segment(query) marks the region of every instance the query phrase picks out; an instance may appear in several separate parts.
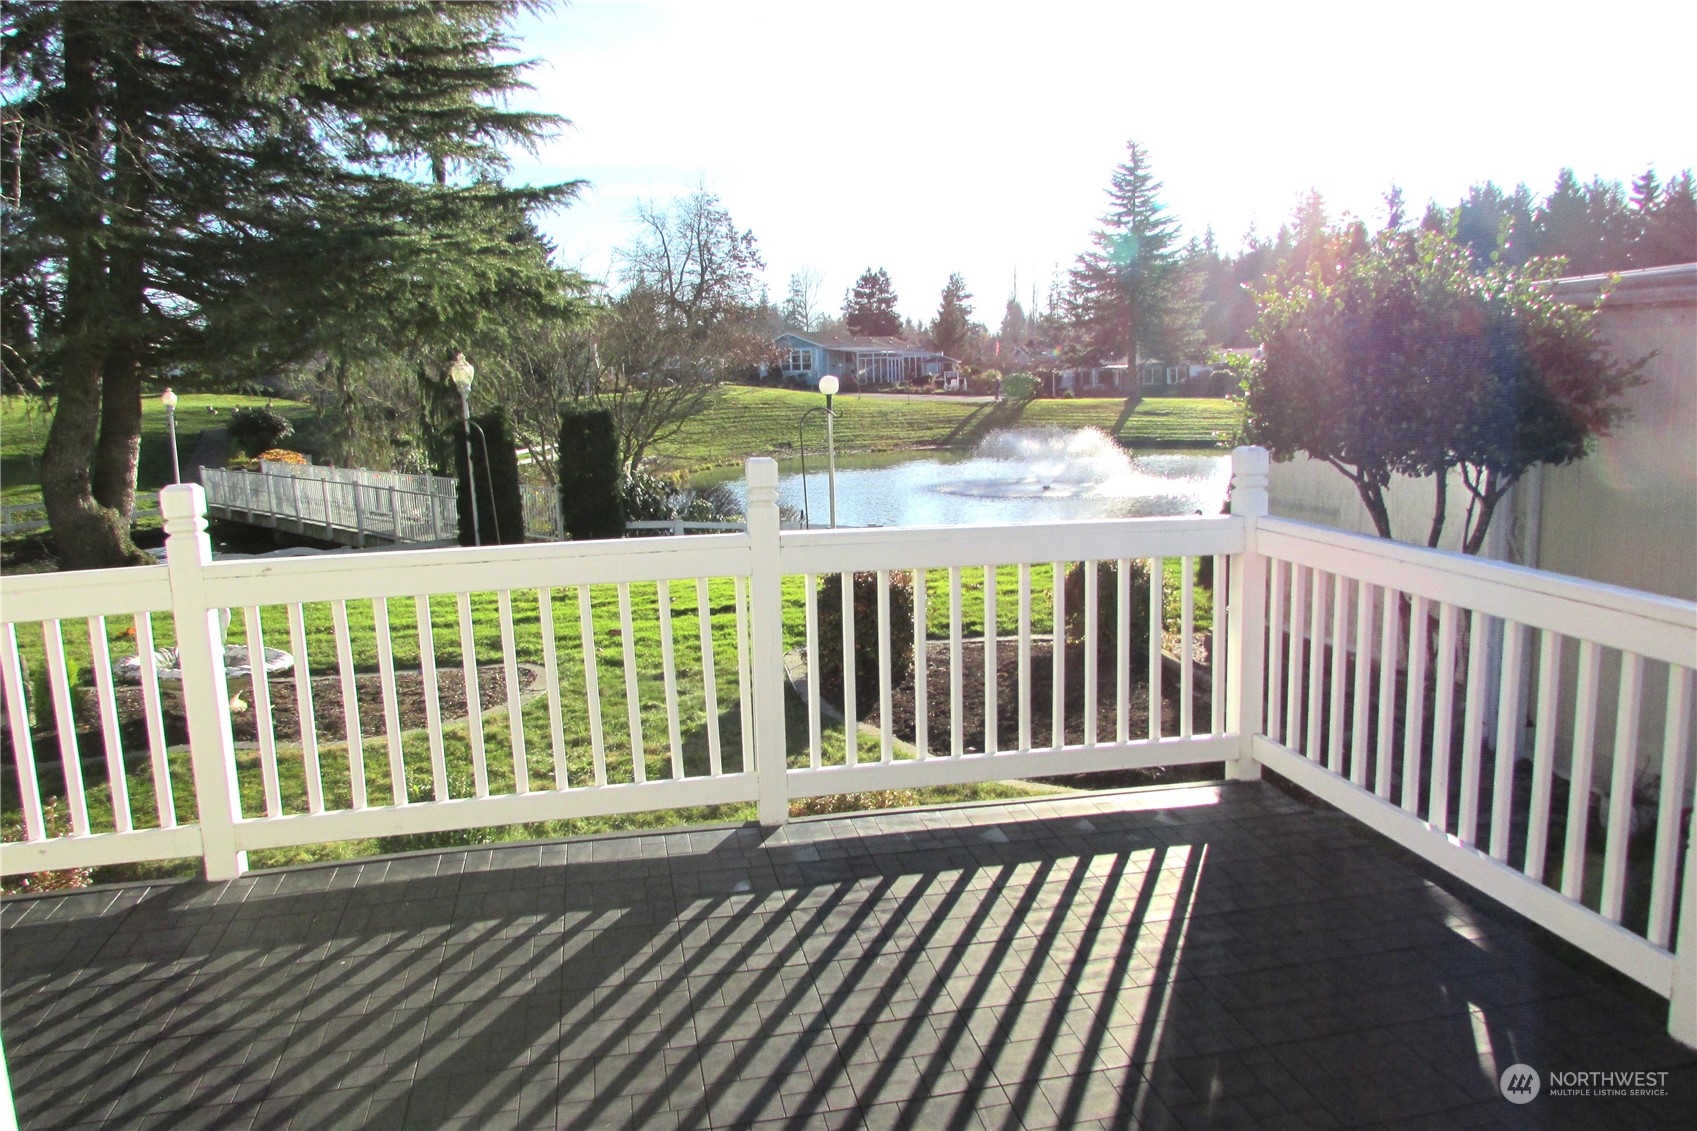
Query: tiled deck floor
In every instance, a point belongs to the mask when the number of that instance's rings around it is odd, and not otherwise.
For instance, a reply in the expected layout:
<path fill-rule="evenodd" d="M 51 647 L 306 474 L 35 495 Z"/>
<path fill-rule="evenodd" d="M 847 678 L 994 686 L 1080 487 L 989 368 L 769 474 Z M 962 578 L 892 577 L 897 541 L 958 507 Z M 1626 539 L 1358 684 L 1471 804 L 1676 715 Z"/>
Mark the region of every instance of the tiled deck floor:
<path fill-rule="evenodd" d="M 769 840 L 753 827 L 416 856 L 252 876 L 229 884 L 170 883 L 8 903 L 3 910 L 4 1036 L 23 1127 L 671 1127 L 1434 1126 L 1686 1126 L 1697 1101 L 1697 1059 L 1665 1036 L 1665 1011 L 1561 959 L 1523 923 L 1484 909 L 1351 820 L 1256 783 L 798 822 Z M 1495 1075 L 1517 1060 L 1540 1070 L 1668 1070 L 1668 1098 L 1587 1100 L 1544 1094 L 1523 1108 L 1500 1098 Z"/>

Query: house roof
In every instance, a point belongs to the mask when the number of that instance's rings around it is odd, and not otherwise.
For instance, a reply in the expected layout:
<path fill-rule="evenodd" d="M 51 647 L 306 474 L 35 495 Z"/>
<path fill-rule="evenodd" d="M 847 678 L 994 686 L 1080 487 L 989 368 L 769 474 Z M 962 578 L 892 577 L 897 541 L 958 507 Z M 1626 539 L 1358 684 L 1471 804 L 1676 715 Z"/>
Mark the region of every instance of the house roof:
<path fill-rule="evenodd" d="M 912 356 L 939 357 L 945 356 L 936 350 L 917 346 L 900 337 L 890 336 L 857 336 L 837 331 L 830 331 L 814 334 L 805 334 L 791 331 L 779 336 L 792 338 L 831 350 L 850 352 L 893 352 Z"/>

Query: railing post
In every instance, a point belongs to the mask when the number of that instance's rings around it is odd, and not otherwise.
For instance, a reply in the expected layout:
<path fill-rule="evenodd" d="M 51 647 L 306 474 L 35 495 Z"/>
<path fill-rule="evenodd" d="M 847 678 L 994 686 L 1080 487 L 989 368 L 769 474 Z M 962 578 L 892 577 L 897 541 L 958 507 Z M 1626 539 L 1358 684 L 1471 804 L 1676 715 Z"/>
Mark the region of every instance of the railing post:
<path fill-rule="evenodd" d="M 1225 764 L 1229 780 L 1257 780 L 1262 770 L 1252 751 L 1253 736 L 1260 731 L 1267 641 L 1266 608 L 1267 567 L 1258 547 L 1258 520 L 1268 514 L 1268 451 L 1258 447 L 1239 447 L 1234 451 L 1231 514 L 1244 522 L 1244 552 L 1230 563 L 1228 586 L 1226 729 L 1239 738 L 1238 758 Z"/>
<path fill-rule="evenodd" d="M 750 619 L 755 766 L 758 782 L 758 814 L 761 825 L 775 827 L 787 823 L 788 807 L 782 623 L 782 580 L 779 550 L 778 472 L 776 462 L 769 458 L 751 458 L 746 461 L 749 533 L 751 548 Z"/>
<path fill-rule="evenodd" d="M 1669 1033 L 1677 1040 L 1690 1047 L 1697 1048 L 1697 821 L 1693 821 L 1688 833 L 1685 856 L 1684 879 L 1678 914 L 1678 929 L 1674 945 L 1673 981 L 1669 1007 Z M 1693 782 L 1692 795 L 1697 799 L 1697 782 Z"/>
<path fill-rule="evenodd" d="M 171 585 L 175 629 L 206 878 L 210 881 L 233 879 L 246 871 L 246 854 L 236 848 L 234 830 L 240 811 L 219 610 L 210 607 L 204 595 L 203 572 L 213 559 L 205 514 L 205 493 L 198 484 L 166 487 L 159 496 L 166 534 L 166 558 Z"/>

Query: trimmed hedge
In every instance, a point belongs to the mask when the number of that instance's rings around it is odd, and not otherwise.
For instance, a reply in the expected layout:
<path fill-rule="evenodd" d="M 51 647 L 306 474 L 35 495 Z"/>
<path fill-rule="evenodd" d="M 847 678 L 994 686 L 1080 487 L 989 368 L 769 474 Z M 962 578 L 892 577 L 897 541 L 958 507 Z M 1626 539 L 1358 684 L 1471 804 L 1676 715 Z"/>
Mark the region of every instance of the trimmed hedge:
<path fill-rule="evenodd" d="M 561 412 L 558 452 L 561 511 L 567 537 L 577 540 L 623 537 L 625 530 L 625 513 L 619 472 L 617 434 L 613 415 L 608 409 L 566 409 Z"/>
<path fill-rule="evenodd" d="M 861 719 L 877 713 L 880 706 L 877 574 L 873 572 L 855 572 L 853 584 L 856 713 Z M 821 577 L 816 596 L 819 651 L 820 694 L 828 702 L 843 707 L 843 650 L 841 574 Z M 914 605 L 912 572 L 894 571 L 890 572 L 891 673 L 892 689 L 909 681 L 914 669 L 913 638 Z"/>

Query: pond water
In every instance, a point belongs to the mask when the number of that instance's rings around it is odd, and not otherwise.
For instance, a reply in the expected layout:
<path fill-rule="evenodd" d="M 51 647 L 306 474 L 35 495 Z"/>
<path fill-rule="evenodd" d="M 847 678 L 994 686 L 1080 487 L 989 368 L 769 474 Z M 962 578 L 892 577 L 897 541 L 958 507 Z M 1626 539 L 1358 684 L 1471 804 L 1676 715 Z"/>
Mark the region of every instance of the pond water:
<path fill-rule="evenodd" d="M 1020 429 L 991 433 L 970 453 L 930 453 L 839 457 L 837 475 L 837 509 L 839 526 L 883 526 L 964 525 L 1220 513 L 1230 480 L 1230 455 L 1220 451 L 1128 453 L 1101 430 Z M 779 504 L 800 514 L 810 513 L 813 527 L 828 525 L 826 453 L 809 450 L 805 479 L 798 459 L 780 461 Z M 746 486 L 739 473 L 717 476 L 746 504 Z"/>

